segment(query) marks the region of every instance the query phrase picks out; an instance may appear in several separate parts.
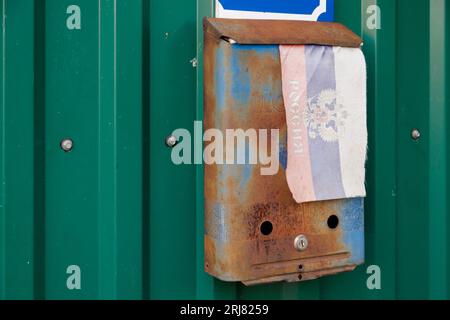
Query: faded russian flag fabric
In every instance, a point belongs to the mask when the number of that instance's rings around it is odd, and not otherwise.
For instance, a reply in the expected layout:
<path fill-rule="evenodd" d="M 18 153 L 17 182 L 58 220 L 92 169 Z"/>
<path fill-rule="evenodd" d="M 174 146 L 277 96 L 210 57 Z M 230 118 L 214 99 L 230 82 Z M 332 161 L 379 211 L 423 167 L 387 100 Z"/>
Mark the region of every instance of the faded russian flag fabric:
<path fill-rule="evenodd" d="M 280 50 L 283 92 L 288 133 L 288 157 L 286 173 L 289 187 L 296 202 L 300 203 L 347 198 L 365 197 L 365 167 L 367 147 L 366 94 L 366 65 L 362 51 L 358 48 L 349 48 L 309 45 L 281 45 Z"/>

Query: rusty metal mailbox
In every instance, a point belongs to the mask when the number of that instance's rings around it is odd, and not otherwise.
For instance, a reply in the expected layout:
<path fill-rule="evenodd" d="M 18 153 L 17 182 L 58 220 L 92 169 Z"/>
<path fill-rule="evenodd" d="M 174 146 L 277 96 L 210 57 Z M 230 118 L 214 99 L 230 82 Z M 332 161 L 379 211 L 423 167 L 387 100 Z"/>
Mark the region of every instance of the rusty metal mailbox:
<path fill-rule="evenodd" d="M 224 132 L 228 129 L 279 129 L 280 135 L 279 157 L 281 165 L 277 175 L 265 176 L 260 174 L 260 165 L 235 165 L 217 164 L 205 165 L 205 271 L 223 281 L 240 281 L 247 285 L 280 281 L 304 281 L 353 269 L 364 261 L 364 236 L 363 199 L 359 198 L 297 204 L 293 199 L 286 180 L 286 119 L 283 101 L 279 49 L 279 44 L 307 44 L 354 47 L 360 47 L 362 40 L 341 24 L 293 21 L 220 19 L 206 18 L 204 22 L 205 43 L 204 48 L 204 109 L 205 129 L 216 128 Z"/>

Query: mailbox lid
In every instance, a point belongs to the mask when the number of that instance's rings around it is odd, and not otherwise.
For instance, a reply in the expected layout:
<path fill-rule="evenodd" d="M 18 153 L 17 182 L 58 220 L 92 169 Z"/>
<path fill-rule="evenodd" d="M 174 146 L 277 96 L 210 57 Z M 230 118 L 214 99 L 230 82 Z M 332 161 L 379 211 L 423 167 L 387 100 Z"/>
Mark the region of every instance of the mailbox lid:
<path fill-rule="evenodd" d="M 229 19 L 217 18 L 210 18 L 206 17 L 204 20 L 204 29 L 205 33 L 217 38 L 227 39 L 231 39 L 240 44 L 261 44 L 322 45 L 360 48 L 363 42 L 362 39 L 344 25 L 337 23 L 302 21 L 278 20 Z"/>

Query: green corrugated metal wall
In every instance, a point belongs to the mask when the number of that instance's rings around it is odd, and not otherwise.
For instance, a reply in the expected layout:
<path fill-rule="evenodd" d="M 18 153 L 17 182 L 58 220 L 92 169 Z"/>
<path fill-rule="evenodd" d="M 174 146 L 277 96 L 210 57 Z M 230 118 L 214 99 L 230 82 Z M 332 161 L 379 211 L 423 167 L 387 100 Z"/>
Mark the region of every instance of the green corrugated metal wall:
<path fill-rule="evenodd" d="M 170 1 L 126 0 L 2 0 L 0 10 L 3 21 L 1 48 L 0 175 L 0 298 L 76 299 L 81 298 L 103 299 L 226 298 L 315 299 L 360 298 L 364 299 L 449 298 L 448 193 L 448 107 L 447 90 L 450 5 L 443 0 L 335 0 L 336 20 L 345 24 L 364 38 L 369 78 L 369 114 L 370 136 L 366 217 L 366 238 L 367 264 L 350 273 L 299 284 L 279 284 L 251 287 L 214 280 L 203 272 L 202 168 L 198 166 L 174 166 L 170 161 L 170 150 L 164 146 L 164 138 L 176 128 L 193 128 L 193 121 L 202 117 L 201 17 L 212 15 L 212 0 L 174 0 Z M 382 272 L 382 290 L 369 291 L 366 286 L 366 266 L 378 264 Z M 82 9 L 82 29 L 71 31 L 66 28 L 67 6 L 77 4 Z M 382 30 L 368 30 L 366 8 L 373 3 L 381 7 Z M 70 265 L 81 266 L 81 290 L 68 291 L 66 268 Z M 63 153 L 58 144 L 65 137 L 72 137 L 76 145 L 71 153 Z M 414 142 L 410 135 L 413 128 L 419 128 L 423 137 Z M 200 60 L 196 69 L 190 61 L 196 57 Z"/>

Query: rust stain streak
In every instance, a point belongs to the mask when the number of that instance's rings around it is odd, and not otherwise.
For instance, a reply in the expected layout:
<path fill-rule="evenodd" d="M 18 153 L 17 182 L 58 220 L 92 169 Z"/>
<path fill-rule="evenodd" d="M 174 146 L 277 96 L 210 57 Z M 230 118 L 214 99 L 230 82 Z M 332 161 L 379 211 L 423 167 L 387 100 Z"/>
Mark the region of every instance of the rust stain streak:
<path fill-rule="evenodd" d="M 326 258 L 330 260 L 339 259 L 344 259 L 349 257 L 351 255 L 347 252 L 341 252 L 339 253 L 327 254 L 319 256 L 314 257 L 310 257 L 298 259 L 283 260 L 281 261 L 266 263 L 261 263 L 252 265 L 253 267 L 266 266 L 276 264 L 282 264 L 295 263 L 293 262 L 300 263 L 308 263 L 321 261 L 322 259 Z"/>

